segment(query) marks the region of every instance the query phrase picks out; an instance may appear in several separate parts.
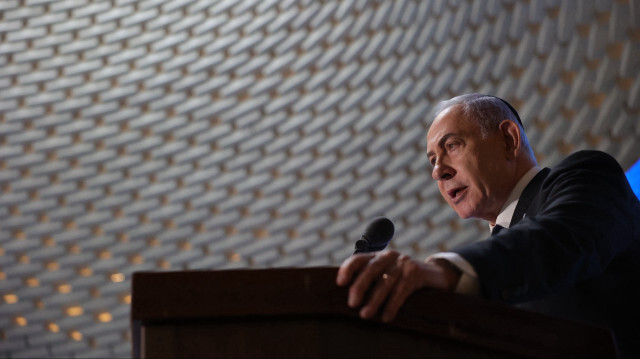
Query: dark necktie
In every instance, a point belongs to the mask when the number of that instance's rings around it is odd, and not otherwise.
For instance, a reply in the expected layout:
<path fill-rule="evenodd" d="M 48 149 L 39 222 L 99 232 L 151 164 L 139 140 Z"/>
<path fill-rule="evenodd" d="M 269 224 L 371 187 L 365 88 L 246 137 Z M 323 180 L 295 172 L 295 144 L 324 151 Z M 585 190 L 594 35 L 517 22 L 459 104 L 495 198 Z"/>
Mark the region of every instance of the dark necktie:
<path fill-rule="evenodd" d="M 500 231 L 504 229 L 505 228 L 499 225 L 495 225 L 491 233 L 491 236 L 497 235 Z"/>

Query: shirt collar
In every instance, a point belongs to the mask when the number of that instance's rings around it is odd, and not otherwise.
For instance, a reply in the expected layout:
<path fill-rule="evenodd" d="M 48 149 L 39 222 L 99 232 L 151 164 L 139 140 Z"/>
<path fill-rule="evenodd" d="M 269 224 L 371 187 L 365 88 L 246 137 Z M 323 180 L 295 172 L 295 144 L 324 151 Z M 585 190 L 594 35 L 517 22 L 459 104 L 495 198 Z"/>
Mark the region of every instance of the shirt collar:
<path fill-rule="evenodd" d="M 510 223 L 520 197 L 525 188 L 529 183 L 541 169 L 540 167 L 534 166 L 522 176 L 513 189 L 505 202 L 496 219 L 496 225 L 499 225 L 505 228 L 509 228 Z M 492 232 L 495 225 L 489 224 L 490 230 Z"/>

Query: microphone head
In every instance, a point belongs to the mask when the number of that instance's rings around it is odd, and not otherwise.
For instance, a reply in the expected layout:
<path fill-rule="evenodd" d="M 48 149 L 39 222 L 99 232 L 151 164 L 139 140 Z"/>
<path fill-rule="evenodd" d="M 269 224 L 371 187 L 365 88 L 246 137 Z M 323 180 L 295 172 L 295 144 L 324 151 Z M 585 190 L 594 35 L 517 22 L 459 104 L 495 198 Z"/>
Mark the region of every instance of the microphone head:
<path fill-rule="evenodd" d="M 392 238 L 393 237 L 395 228 L 391 220 L 385 217 L 376 217 L 369 221 L 366 226 L 361 239 L 356 242 L 356 249 L 355 253 L 370 252 L 378 251 L 384 249 Z"/>

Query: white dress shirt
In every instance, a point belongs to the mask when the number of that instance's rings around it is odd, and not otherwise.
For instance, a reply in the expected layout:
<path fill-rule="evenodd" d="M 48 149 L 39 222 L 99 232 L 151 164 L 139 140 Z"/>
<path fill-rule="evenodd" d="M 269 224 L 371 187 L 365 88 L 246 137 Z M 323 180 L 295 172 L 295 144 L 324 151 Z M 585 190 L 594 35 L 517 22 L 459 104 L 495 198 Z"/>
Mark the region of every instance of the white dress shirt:
<path fill-rule="evenodd" d="M 479 295 L 479 285 L 478 276 L 471 264 L 459 254 L 452 252 L 441 252 L 430 256 L 426 260 L 427 262 L 434 259 L 445 259 L 454 265 L 462 271 L 459 281 L 455 289 L 456 293 L 471 295 Z M 521 178 L 511 192 L 500 211 L 495 224 L 489 224 L 491 233 L 496 224 L 508 229 L 519 199 L 524 189 L 541 169 L 535 166 L 526 173 Z"/>

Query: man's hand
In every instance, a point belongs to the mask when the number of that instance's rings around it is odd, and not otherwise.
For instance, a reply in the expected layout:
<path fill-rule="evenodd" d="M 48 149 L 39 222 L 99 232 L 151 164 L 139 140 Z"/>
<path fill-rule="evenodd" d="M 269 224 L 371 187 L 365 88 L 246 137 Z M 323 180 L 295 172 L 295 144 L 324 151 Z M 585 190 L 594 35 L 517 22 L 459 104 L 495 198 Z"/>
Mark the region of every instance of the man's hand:
<path fill-rule="evenodd" d="M 382 320 L 386 322 L 391 321 L 396 315 L 399 309 L 409 295 L 419 288 L 426 287 L 436 288 L 453 292 L 461 274 L 452 265 L 435 261 L 430 261 L 426 263 L 413 260 L 409 257 L 394 251 L 382 251 L 384 252 L 357 254 L 352 256 L 345 260 L 338 271 L 336 282 L 339 286 L 345 286 L 350 284 L 348 299 L 348 305 L 353 308 L 360 307 L 360 317 L 369 318 L 375 315 L 383 304 Z M 368 297 L 364 298 L 367 292 Z"/>

